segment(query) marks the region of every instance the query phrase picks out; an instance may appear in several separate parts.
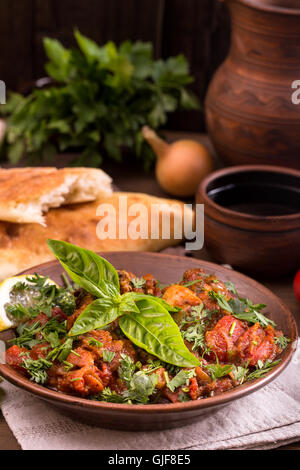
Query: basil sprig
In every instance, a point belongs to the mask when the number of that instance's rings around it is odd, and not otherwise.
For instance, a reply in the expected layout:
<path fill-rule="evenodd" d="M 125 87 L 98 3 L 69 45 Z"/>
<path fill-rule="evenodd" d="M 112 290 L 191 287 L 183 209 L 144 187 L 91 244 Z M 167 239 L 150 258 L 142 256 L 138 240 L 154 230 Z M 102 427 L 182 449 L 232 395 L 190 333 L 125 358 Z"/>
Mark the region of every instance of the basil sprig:
<path fill-rule="evenodd" d="M 120 292 L 118 273 L 110 263 L 93 252 L 89 250 L 81 248 L 67 242 L 55 240 L 47 240 L 48 246 L 60 262 L 73 281 L 82 287 L 88 292 L 96 297 L 105 298 L 118 297 Z"/>
<path fill-rule="evenodd" d="M 119 318 L 119 325 L 124 334 L 136 345 L 151 354 L 168 363 L 181 367 L 194 367 L 200 365 L 199 361 L 186 347 L 178 327 L 169 312 L 178 311 L 162 299 L 149 295 L 132 292 L 121 295 L 120 290 L 118 274 L 114 267 L 99 255 L 66 242 L 55 240 L 48 240 L 48 245 L 67 272 L 72 280 L 96 297 L 78 317 L 69 333 L 70 337 L 86 333 L 94 329 L 102 328 Z"/>

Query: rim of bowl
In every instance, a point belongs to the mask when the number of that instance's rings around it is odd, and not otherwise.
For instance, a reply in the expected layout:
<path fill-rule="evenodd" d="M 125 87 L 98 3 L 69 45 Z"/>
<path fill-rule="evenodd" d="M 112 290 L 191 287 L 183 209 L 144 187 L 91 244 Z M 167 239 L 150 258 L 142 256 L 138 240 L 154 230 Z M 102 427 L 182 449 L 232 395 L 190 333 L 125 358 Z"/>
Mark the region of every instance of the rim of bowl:
<path fill-rule="evenodd" d="M 223 176 L 248 172 L 275 173 L 285 174 L 291 176 L 296 176 L 299 180 L 300 184 L 300 170 L 292 169 L 278 166 L 266 165 L 238 165 L 217 170 L 207 176 L 200 184 L 197 189 L 196 196 L 199 195 L 206 207 L 208 215 L 219 215 L 222 222 L 228 225 L 233 225 L 242 228 L 244 222 L 250 224 L 245 228 L 262 231 L 271 231 L 270 222 L 273 224 L 273 230 L 277 225 L 278 231 L 297 228 L 300 224 L 300 212 L 291 214 L 276 216 L 263 216 L 239 212 L 225 207 L 218 204 L 210 198 L 207 192 L 208 185 L 212 182 L 217 180 Z M 233 222 L 235 221 L 240 222 L 241 226 Z M 285 227 L 281 227 L 283 222 L 286 222 Z"/>
<path fill-rule="evenodd" d="M 279 5 L 263 4 L 259 1 L 255 0 L 233 0 L 235 2 L 240 3 L 253 9 L 259 10 L 272 13 L 276 13 L 290 15 L 300 15 L 300 8 L 281 6 Z M 226 2 L 227 4 L 227 0 L 223 0 Z M 232 1 L 232 0 L 229 0 L 229 2 Z"/>
<path fill-rule="evenodd" d="M 263 285 L 251 278 L 237 271 L 233 270 L 239 277 L 254 287 L 258 285 L 261 291 L 268 296 L 273 298 L 281 307 L 289 318 L 291 323 L 293 336 L 287 348 L 283 351 L 282 356 L 283 360 L 264 377 L 255 380 L 236 387 L 219 395 L 198 400 L 181 403 L 159 404 L 141 405 L 119 404 L 104 402 L 99 402 L 66 394 L 35 384 L 6 364 L 0 364 L 0 374 L 8 381 L 33 394 L 39 398 L 43 398 L 49 401 L 67 405 L 76 405 L 81 408 L 87 408 L 95 411 L 97 409 L 116 411 L 125 414 L 132 412 L 136 414 L 150 414 L 154 412 L 165 413 L 191 411 L 202 408 L 204 409 L 224 404 L 247 395 L 261 388 L 276 378 L 289 364 L 296 349 L 298 340 L 298 332 L 296 323 L 294 317 L 288 307 L 271 291 Z M 158 259 L 163 257 L 166 259 L 183 259 L 180 256 L 147 252 L 142 252 L 141 256 L 150 256 Z M 38 265 L 24 271 L 19 274 L 34 272 L 40 267 L 44 267 L 55 264 L 59 265 L 58 261 L 54 260 L 49 262 Z M 208 261 L 193 259 L 193 261 L 199 261 L 199 265 L 203 264 L 213 269 L 216 265 L 226 271 L 227 268 Z M 100 254 L 105 255 L 115 254 L 116 256 L 117 252 L 106 252 Z M 131 253 L 127 251 L 118 252 L 118 253 L 119 255 Z"/>

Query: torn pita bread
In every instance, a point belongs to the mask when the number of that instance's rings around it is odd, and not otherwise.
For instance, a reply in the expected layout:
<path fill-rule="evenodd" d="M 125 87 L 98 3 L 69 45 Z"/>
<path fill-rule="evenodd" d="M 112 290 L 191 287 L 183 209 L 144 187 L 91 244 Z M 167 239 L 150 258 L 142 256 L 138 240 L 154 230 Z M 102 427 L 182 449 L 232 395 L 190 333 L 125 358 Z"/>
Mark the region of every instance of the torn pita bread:
<path fill-rule="evenodd" d="M 92 203 L 79 204 L 66 206 L 50 210 L 46 215 L 46 227 L 36 224 L 17 224 L 0 222 L 0 276 L 1 280 L 18 273 L 28 268 L 54 259 L 46 244 L 46 238 L 63 240 L 94 251 L 158 251 L 172 245 L 179 244 L 183 238 L 183 220 L 184 204 L 178 201 L 160 198 L 138 193 L 114 193 L 113 195 Z M 118 220 L 121 211 L 124 217 L 124 196 L 127 196 L 127 214 L 138 207 L 133 204 L 142 204 L 148 212 L 142 215 L 142 225 L 148 225 L 148 229 L 141 230 L 142 236 L 150 238 L 139 238 L 134 240 L 129 237 L 128 233 L 132 228 L 130 224 L 138 219 L 133 215 L 129 215 L 126 223 L 120 228 L 123 220 Z M 104 238 L 103 233 L 110 221 L 114 220 L 112 208 L 116 213 L 117 227 L 115 239 L 99 239 L 99 235 Z M 161 211 L 158 224 L 159 230 L 156 234 L 157 238 L 151 238 L 151 228 L 156 231 L 157 223 L 151 224 L 151 206 L 159 204 Z M 166 239 L 162 239 L 162 214 L 166 216 L 170 213 L 170 236 Z M 185 207 L 185 222 L 192 224 L 193 216 L 192 209 Z M 122 228 L 126 238 L 121 240 Z M 173 238 L 176 233 L 181 238 Z M 108 216 L 107 208 L 111 208 Z"/>
<path fill-rule="evenodd" d="M 50 167 L 30 167 L 26 168 L 0 169 L 0 220 L 18 223 L 37 223 L 45 225 L 45 219 L 43 215 L 51 208 L 59 207 L 63 205 L 82 202 L 93 201 L 98 198 L 112 194 L 111 179 L 106 173 L 99 169 L 89 168 L 70 168 L 58 169 Z"/>

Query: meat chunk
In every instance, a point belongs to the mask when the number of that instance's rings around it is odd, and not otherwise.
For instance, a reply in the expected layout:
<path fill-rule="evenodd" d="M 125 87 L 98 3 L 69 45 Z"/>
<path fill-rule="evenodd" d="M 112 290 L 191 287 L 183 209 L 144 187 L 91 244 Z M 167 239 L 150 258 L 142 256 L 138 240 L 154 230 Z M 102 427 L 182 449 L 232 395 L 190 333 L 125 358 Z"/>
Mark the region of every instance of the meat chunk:
<path fill-rule="evenodd" d="M 71 393 L 76 394 L 83 397 L 90 395 L 96 395 L 100 393 L 104 388 L 104 386 L 100 376 L 100 371 L 94 366 L 86 366 L 77 370 L 65 373 L 62 377 L 58 377 L 57 386 L 58 390 L 67 393 Z"/>
<path fill-rule="evenodd" d="M 233 388 L 234 387 L 233 382 L 231 379 L 226 377 L 227 378 L 224 378 L 218 379 L 207 385 L 206 389 L 206 393 L 208 396 L 217 395 L 218 395 L 227 391 Z"/>
<path fill-rule="evenodd" d="M 45 342 L 43 343 L 39 343 L 34 346 L 30 352 L 30 356 L 33 360 L 37 360 L 41 358 L 46 358 L 47 355 L 51 349 L 51 347 L 49 343 Z"/>
<path fill-rule="evenodd" d="M 267 326 L 264 330 L 258 322 L 251 327 L 240 337 L 237 345 L 237 349 L 241 359 L 244 363 L 248 362 L 250 366 L 255 366 L 259 360 L 264 362 L 268 359 L 273 360 L 276 355 L 277 351 L 276 345 L 274 343 L 275 331 L 271 326 Z"/>
<path fill-rule="evenodd" d="M 236 345 L 237 341 L 241 335 L 245 332 L 246 328 L 242 322 L 235 318 L 231 315 L 226 315 L 221 318 L 214 327 L 213 329 L 206 332 L 205 337 L 206 343 L 207 345 L 218 358 L 222 362 L 234 360 L 238 353 Z M 215 357 L 212 355 L 212 359 Z"/>
<path fill-rule="evenodd" d="M 164 293 L 163 299 L 171 305 L 180 308 L 184 310 L 193 306 L 199 305 L 202 301 L 188 288 L 182 286 L 178 284 L 174 284 L 167 288 Z"/>
<path fill-rule="evenodd" d="M 30 352 L 26 348 L 17 346 L 18 345 L 13 345 L 13 346 L 9 348 L 6 352 L 6 363 L 11 366 L 18 370 L 20 372 L 27 374 L 27 373 L 26 369 L 22 367 L 23 360 L 25 356 L 25 352 L 26 353 Z"/>
<path fill-rule="evenodd" d="M 69 354 L 66 360 L 68 363 L 73 364 L 75 368 L 76 367 L 80 368 L 94 365 L 94 358 L 92 354 L 88 351 L 82 348 L 83 347 L 78 347 L 73 351 Z"/>

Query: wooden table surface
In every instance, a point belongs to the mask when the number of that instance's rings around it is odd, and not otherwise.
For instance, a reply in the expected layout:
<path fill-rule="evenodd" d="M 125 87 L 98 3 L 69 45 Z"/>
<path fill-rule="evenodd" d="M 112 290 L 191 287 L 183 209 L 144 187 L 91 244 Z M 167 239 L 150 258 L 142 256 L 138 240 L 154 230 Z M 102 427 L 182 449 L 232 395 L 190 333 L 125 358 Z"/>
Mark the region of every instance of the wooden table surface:
<path fill-rule="evenodd" d="M 159 187 L 152 173 L 145 173 L 134 165 L 113 165 L 109 164 L 105 169 L 110 173 L 119 189 L 125 191 L 129 191 L 142 192 L 152 194 L 159 196 L 166 197 L 166 195 Z M 293 313 L 298 325 L 298 331 L 300 331 L 300 303 L 298 303 L 294 295 L 292 285 L 292 277 L 283 279 L 266 281 L 261 279 L 256 279 L 275 293 L 279 297 L 281 298 Z M 20 447 L 6 423 L 0 410 L 0 450 L 18 450 Z M 299 442 L 279 448 L 286 450 L 300 450 L 300 435 Z M 193 138 L 197 138 L 210 148 L 210 144 L 206 136 L 191 134 Z M 206 260 L 214 261 L 207 252 L 203 249 L 199 257 Z M 168 137 L 171 139 L 181 136 L 181 133 L 169 133 Z M 176 250 L 176 248 L 169 250 L 171 251 Z M 185 132 L 184 137 L 188 136 Z M 178 250 L 183 252 L 185 250 Z"/>

